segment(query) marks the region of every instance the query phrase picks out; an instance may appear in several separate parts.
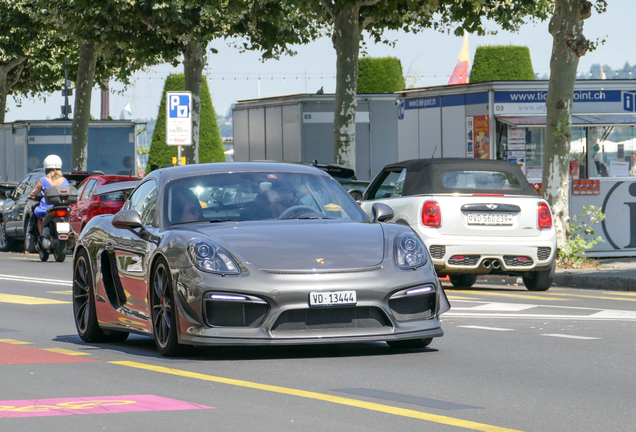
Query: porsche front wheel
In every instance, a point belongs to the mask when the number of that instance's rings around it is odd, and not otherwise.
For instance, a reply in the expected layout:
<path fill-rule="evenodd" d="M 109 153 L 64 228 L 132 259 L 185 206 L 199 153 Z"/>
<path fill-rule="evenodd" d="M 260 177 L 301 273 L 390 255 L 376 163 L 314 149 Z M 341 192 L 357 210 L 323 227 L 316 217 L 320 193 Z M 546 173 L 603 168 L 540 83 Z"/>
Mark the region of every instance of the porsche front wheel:
<path fill-rule="evenodd" d="M 170 272 L 167 263 L 161 258 L 155 266 L 152 274 L 150 299 L 152 312 L 153 334 L 158 351 L 163 355 L 169 357 L 173 357 L 182 354 L 183 348 L 178 342 L 177 329 L 177 315 L 176 306 L 174 302 L 174 294 L 172 290 L 172 282 Z"/>

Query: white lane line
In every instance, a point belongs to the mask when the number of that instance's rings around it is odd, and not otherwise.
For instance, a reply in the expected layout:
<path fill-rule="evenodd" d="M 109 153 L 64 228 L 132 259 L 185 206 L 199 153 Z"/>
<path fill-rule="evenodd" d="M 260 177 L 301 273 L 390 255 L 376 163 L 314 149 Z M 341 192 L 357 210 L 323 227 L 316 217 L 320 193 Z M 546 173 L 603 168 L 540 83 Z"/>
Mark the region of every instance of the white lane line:
<path fill-rule="evenodd" d="M 560 334 L 542 334 L 542 336 L 548 336 L 553 337 L 566 338 L 584 340 L 595 340 L 600 339 L 602 338 L 592 337 L 588 337 L 572 335 Z"/>
<path fill-rule="evenodd" d="M 457 326 L 457 327 L 473 329 L 487 330 L 496 331 L 514 331 L 514 329 L 500 328 L 487 327 L 477 326 Z"/>
<path fill-rule="evenodd" d="M 489 303 L 471 307 L 467 308 L 452 308 L 455 310 L 461 310 L 484 311 L 499 311 L 516 312 L 534 308 L 539 306 L 531 304 L 504 303 L 496 303 Z"/>
<path fill-rule="evenodd" d="M 614 310 L 603 310 L 599 312 L 592 315 L 590 317 L 603 318 L 629 319 L 636 319 L 636 311 Z"/>
<path fill-rule="evenodd" d="M 50 285 L 73 286 L 72 281 L 68 281 L 60 280 L 39 278 L 27 277 L 8 275 L 0 275 L 0 280 L 4 280 L 18 282 L 26 282 L 44 284 Z"/>
<path fill-rule="evenodd" d="M 455 318 L 486 318 L 490 319 L 497 318 L 536 319 L 567 320 L 590 321 L 636 321 L 636 318 L 616 317 L 598 317 L 591 315 L 586 316 L 584 315 L 558 315 L 536 314 L 518 314 L 498 313 L 494 314 L 462 313 L 453 313 L 452 310 L 442 315 L 442 319 Z"/>

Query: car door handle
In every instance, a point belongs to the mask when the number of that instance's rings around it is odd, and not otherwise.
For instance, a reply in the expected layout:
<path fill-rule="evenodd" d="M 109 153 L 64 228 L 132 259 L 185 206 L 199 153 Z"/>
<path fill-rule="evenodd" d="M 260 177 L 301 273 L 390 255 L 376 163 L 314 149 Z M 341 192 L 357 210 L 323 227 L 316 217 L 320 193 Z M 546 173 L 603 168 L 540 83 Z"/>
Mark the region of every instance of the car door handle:
<path fill-rule="evenodd" d="M 106 250 L 109 251 L 113 251 L 114 249 L 114 243 L 110 241 L 109 240 L 106 244 Z"/>

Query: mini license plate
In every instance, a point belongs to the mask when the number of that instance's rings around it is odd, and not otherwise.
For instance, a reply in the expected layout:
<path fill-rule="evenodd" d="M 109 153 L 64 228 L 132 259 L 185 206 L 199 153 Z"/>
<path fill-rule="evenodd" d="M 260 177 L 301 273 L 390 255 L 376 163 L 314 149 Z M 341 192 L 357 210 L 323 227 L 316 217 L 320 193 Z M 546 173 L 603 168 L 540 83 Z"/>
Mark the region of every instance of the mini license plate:
<path fill-rule="evenodd" d="M 60 222 L 56 223 L 56 229 L 58 234 L 68 234 L 70 231 L 70 224 L 67 222 Z"/>
<path fill-rule="evenodd" d="M 314 307 L 321 306 L 346 305 L 353 305 L 357 303 L 356 291 L 337 291 L 335 292 L 310 292 L 310 306 Z"/>
<path fill-rule="evenodd" d="M 469 225 L 513 225 L 513 214 L 479 213 L 469 213 L 467 216 L 467 221 Z"/>

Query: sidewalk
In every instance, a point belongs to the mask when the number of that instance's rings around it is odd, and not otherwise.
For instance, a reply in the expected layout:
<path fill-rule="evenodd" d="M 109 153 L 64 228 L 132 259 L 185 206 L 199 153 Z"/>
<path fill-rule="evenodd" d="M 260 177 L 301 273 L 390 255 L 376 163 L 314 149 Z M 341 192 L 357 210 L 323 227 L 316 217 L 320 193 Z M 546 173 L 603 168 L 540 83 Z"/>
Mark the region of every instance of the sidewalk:
<path fill-rule="evenodd" d="M 599 269 L 557 269 L 554 282 L 556 286 L 599 289 L 606 290 L 631 291 L 636 291 L 636 258 L 603 258 L 598 260 L 601 266 Z"/>
<path fill-rule="evenodd" d="M 598 260 L 601 266 L 599 269 L 557 269 L 553 286 L 592 289 L 624 291 L 636 291 L 636 258 L 603 258 Z M 516 283 L 518 277 L 508 276 L 480 276 L 477 280 L 486 281 L 506 282 L 510 284 Z"/>

